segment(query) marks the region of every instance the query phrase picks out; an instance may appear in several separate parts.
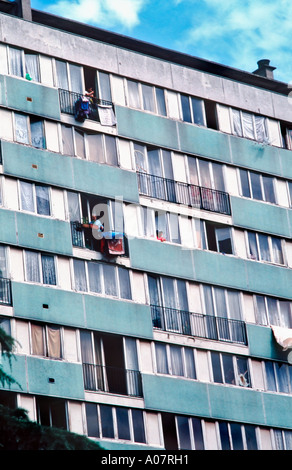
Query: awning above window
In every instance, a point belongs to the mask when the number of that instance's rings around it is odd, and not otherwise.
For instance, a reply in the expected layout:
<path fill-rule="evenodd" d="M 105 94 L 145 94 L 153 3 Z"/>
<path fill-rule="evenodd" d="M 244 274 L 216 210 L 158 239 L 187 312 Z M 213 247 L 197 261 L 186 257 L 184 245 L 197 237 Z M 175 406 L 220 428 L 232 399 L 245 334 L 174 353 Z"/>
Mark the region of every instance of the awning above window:
<path fill-rule="evenodd" d="M 292 329 L 290 329 L 282 327 L 275 326 L 271 326 L 276 342 L 283 348 L 283 352 L 289 349 L 292 349 Z"/>

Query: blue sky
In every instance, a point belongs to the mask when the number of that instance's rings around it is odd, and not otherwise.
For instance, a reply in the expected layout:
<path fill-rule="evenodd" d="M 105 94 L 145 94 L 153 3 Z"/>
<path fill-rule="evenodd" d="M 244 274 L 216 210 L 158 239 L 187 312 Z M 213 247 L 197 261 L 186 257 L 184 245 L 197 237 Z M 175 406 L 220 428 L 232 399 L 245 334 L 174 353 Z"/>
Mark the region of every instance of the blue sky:
<path fill-rule="evenodd" d="M 270 59 L 271 65 L 276 66 L 275 79 L 292 83 L 292 50 L 291 46 L 292 30 L 292 0 L 136 0 L 31 0 L 32 8 L 44 11 L 85 23 L 152 43 L 226 65 L 251 72 L 257 68 L 257 61 L 261 59 Z"/>

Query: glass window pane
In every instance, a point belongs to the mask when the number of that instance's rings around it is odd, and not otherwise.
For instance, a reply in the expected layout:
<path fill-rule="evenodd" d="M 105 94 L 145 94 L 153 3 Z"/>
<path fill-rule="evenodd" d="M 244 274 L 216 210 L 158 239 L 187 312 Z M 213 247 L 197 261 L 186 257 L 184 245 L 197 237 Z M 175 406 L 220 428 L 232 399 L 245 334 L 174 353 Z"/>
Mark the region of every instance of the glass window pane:
<path fill-rule="evenodd" d="M 192 424 L 194 437 L 195 445 L 195 449 L 198 450 L 204 450 L 204 443 L 202 427 L 201 420 L 198 418 L 192 418 Z"/>
<path fill-rule="evenodd" d="M 180 233 L 179 228 L 179 224 L 178 215 L 173 213 L 170 213 L 169 216 L 169 227 L 170 237 L 170 241 L 174 243 L 181 243 Z"/>
<path fill-rule="evenodd" d="M 22 143 L 29 144 L 28 122 L 27 116 L 20 114 L 16 113 L 14 114 L 15 122 L 15 137 L 17 142 Z"/>
<path fill-rule="evenodd" d="M 232 110 L 232 117 L 233 129 L 233 133 L 238 136 L 242 137 L 243 135 L 241 120 L 240 111 L 233 109 Z"/>
<path fill-rule="evenodd" d="M 169 374 L 168 363 L 167 359 L 166 346 L 163 344 L 157 343 L 156 345 L 155 343 L 156 358 L 157 372 L 160 373 L 165 374 Z"/>
<path fill-rule="evenodd" d="M 112 407 L 111 407 L 107 405 L 99 405 L 100 407 L 101 424 L 102 428 L 102 436 L 106 438 L 114 438 L 114 428 L 113 424 Z"/>
<path fill-rule="evenodd" d="M 274 363 L 278 387 L 278 391 L 284 393 L 289 393 L 289 388 L 288 371 L 287 364 L 279 363 Z"/>
<path fill-rule="evenodd" d="M 57 60 L 55 60 L 56 70 L 56 78 L 57 84 L 56 82 L 57 87 L 65 90 L 69 90 L 68 80 L 67 69 L 67 65 L 65 62 Z"/>
<path fill-rule="evenodd" d="M 70 86 L 71 91 L 82 94 L 83 92 L 82 73 L 82 67 L 73 64 L 69 64 L 69 68 L 70 76 L 71 88 Z"/>
<path fill-rule="evenodd" d="M 286 447 L 286 450 L 292 450 L 292 431 L 284 431 L 284 435 Z"/>
<path fill-rule="evenodd" d="M 99 264 L 93 262 L 89 262 L 88 265 L 89 286 L 89 290 L 92 292 L 100 293 L 102 292 L 101 285 L 101 268 Z"/>
<path fill-rule="evenodd" d="M 279 313 L 280 317 L 279 322 L 280 326 L 288 328 L 291 328 L 292 324 L 291 308 L 291 304 L 289 301 L 285 301 L 279 300 Z"/>
<path fill-rule="evenodd" d="M 272 248 L 273 262 L 280 264 L 284 264 L 284 260 L 283 256 L 281 239 L 271 237 Z"/>
<path fill-rule="evenodd" d="M 7 247 L 0 245 L 0 278 L 7 278 L 7 271 L 6 254 L 6 248 Z"/>
<path fill-rule="evenodd" d="M 92 344 L 91 333 L 87 331 L 80 331 L 81 352 L 82 359 L 82 363 L 93 364 L 93 355 Z"/>
<path fill-rule="evenodd" d="M 31 334 L 32 354 L 34 355 L 45 356 L 44 336 L 43 331 L 43 327 L 39 325 L 31 324 Z"/>
<path fill-rule="evenodd" d="M 103 147 L 102 134 L 87 134 L 87 139 L 89 155 L 89 159 L 92 161 L 98 162 L 102 163 L 105 162 L 104 150 Z"/>
<path fill-rule="evenodd" d="M 102 267 L 103 267 L 104 284 L 105 294 L 107 295 L 111 295 L 117 297 L 118 295 L 116 277 L 116 270 L 114 266 L 104 264 Z"/>
<path fill-rule="evenodd" d="M 41 215 L 50 215 L 50 206 L 49 189 L 48 187 L 39 185 L 35 186 L 36 193 L 36 197 L 37 213 Z"/>
<path fill-rule="evenodd" d="M 96 404 L 88 403 L 86 403 L 86 411 L 87 431 L 87 435 L 90 437 L 100 438 L 99 426 L 98 419 L 97 408 Z"/>
<path fill-rule="evenodd" d="M 134 81 L 130 80 L 127 81 L 128 87 L 128 92 L 129 106 L 134 108 L 138 108 L 139 109 L 141 107 L 140 102 L 139 92 L 138 83 Z"/>
<path fill-rule="evenodd" d="M 61 343 L 60 328 L 51 326 L 47 326 L 47 339 L 48 357 L 52 358 L 59 359 L 62 357 L 61 350 Z"/>
<path fill-rule="evenodd" d="M 223 383 L 223 381 L 221 369 L 220 354 L 215 352 L 211 352 L 211 358 L 213 374 L 213 378 L 214 382 L 219 383 Z"/>
<path fill-rule="evenodd" d="M 31 119 L 31 125 L 30 123 L 31 133 L 31 145 L 37 148 L 45 148 L 44 134 L 43 127 L 43 121 L 41 120 L 35 120 Z"/>
<path fill-rule="evenodd" d="M 26 74 L 34 81 L 40 82 L 39 63 L 39 57 L 37 54 L 33 54 L 25 53 L 25 62 Z"/>
<path fill-rule="evenodd" d="M 252 425 L 245 425 L 245 432 L 247 447 L 248 450 L 257 450 L 258 448 L 256 436 L 256 427 Z"/>
<path fill-rule="evenodd" d="M 34 203 L 33 190 L 33 185 L 30 183 L 25 182 L 21 181 L 20 184 L 20 193 L 21 209 L 26 211 L 33 212 L 35 211 Z"/>
<path fill-rule="evenodd" d="M 134 435 L 134 440 L 135 442 L 146 443 L 145 431 L 144 426 L 143 412 L 142 411 L 137 409 L 133 409 L 132 412 L 132 416 Z"/>
<path fill-rule="evenodd" d="M 189 419 L 186 417 L 181 416 L 177 416 L 176 419 L 178 432 L 179 440 L 179 448 L 181 449 L 190 450 L 192 449 L 191 444 L 190 434 L 189 425 Z"/>
<path fill-rule="evenodd" d="M 265 201 L 272 203 L 276 203 L 276 199 L 275 195 L 273 178 L 271 177 L 264 176 L 262 177 L 263 185 L 264 189 Z"/>
<path fill-rule="evenodd" d="M 206 188 L 212 188 L 212 184 L 211 180 L 210 171 L 209 162 L 201 160 L 198 160 L 199 166 L 200 176 L 201 186 L 205 187 Z"/>
<path fill-rule="evenodd" d="M 230 426 L 232 438 L 233 450 L 243 450 L 243 441 L 242 436 L 241 425 L 236 423 L 230 423 Z"/>
<path fill-rule="evenodd" d="M 111 136 L 105 135 L 106 159 L 107 163 L 117 166 L 118 164 L 118 157 L 117 150 L 116 141 L 115 137 Z"/>
<path fill-rule="evenodd" d="M 56 285 L 56 280 L 55 267 L 54 256 L 42 255 L 41 258 L 42 263 L 43 281 L 44 284 L 55 285 Z"/>
<path fill-rule="evenodd" d="M 266 142 L 267 144 L 267 135 L 265 123 L 265 118 L 261 116 L 254 116 L 255 121 L 256 133 L 256 140 L 259 142 Z"/>
<path fill-rule="evenodd" d="M 196 379 L 196 372 L 194 358 L 193 350 L 189 348 L 185 348 L 185 354 L 186 372 L 186 376 L 189 378 Z"/>
<path fill-rule="evenodd" d="M 155 231 L 153 213 L 152 209 L 150 209 L 146 207 L 141 206 L 141 213 L 142 231 L 142 235 L 149 237 L 155 237 Z"/>
<path fill-rule="evenodd" d="M 273 298 L 267 298 L 267 304 L 269 319 L 270 324 L 280 326 L 280 324 L 278 308 L 277 300 Z"/>
<path fill-rule="evenodd" d="M 254 260 L 259 260 L 258 248 L 257 247 L 256 234 L 252 232 L 248 232 L 248 241 L 249 257 Z"/>
<path fill-rule="evenodd" d="M 231 232 L 229 227 L 219 228 L 218 227 L 215 229 L 216 233 L 217 240 L 218 246 L 218 250 L 220 253 L 231 254 L 233 253 L 231 238 Z"/>
<path fill-rule="evenodd" d="M 22 55 L 22 51 L 18 49 L 10 47 L 9 48 L 9 56 L 10 60 L 9 62 L 10 70 L 10 74 L 22 77 L 24 76 L 23 69 Z"/>
<path fill-rule="evenodd" d="M 180 346 L 170 346 L 170 357 L 171 361 L 172 375 L 183 376 L 184 376 L 183 364 L 182 359 L 182 350 Z"/>
<path fill-rule="evenodd" d="M 223 367 L 224 373 L 224 382 L 230 384 L 235 385 L 235 378 L 234 373 L 233 360 L 232 356 L 228 355 L 222 354 Z"/>
<path fill-rule="evenodd" d="M 185 95 L 181 95 L 181 102 L 183 117 L 183 121 L 188 122 L 192 122 L 190 105 L 189 98 L 189 97 Z"/>
<path fill-rule="evenodd" d="M 193 112 L 193 119 L 196 124 L 204 126 L 206 125 L 205 123 L 204 104 L 203 100 L 196 98 L 192 97 L 191 99 Z"/>
<path fill-rule="evenodd" d="M 260 252 L 261 260 L 270 262 L 271 260 L 269 245 L 268 238 L 266 235 L 260 234 L 259 233 L 258 238 Z"/>
<path fill-rule="evenodd" d="M 75 289 L 79 291 L 87 291 L 87 287 L 85 269 L 85 265 L 84 261 L 74 259 L 73 261 L 74 271 L 75 285 Z"/>
<path fill-rule="evenodd" d="M 166 217 L 166 213 L 164 212 L 157 212 L 159 211 L 155 212 L 155 222 L 156 230 L 158 237 L 163 237 L 167 240 L 169 240 L 168 236 L 169 234 L 168 233 Z"/>
<path fill-rule="evenodd" d="M 276 450 L 284 450 L 284 444 L 283 435 L 281 430 L 273 430 L 274 434 Z"/>
<path fill-rule="evenodd" d="M 153 87 L 151 86 L 142 84 L 142 89 L 143 105 L 143 109 L 148 111 L 155 112 L 154 101 Z"/>
<path fill-rule="evenodd" d="M 76 129 L 75 128 L 75 133 L 76 151 L 76 155 L 81 158 L 85 158 L 85 148 L 84 133 L 79 131 Z"/>
<path fill-rule="evenodd" d="M 40 282 L 39 258 L 38 254 L 32 251 L 26 250 L 25 252 L 26 272 L 26 279 L 27 281 L 36 282 Z"/>
<path fill-rule="evenodd" d="M 257 323 L 263 325 L 267 325 L 267 313 L 266 309 L 265 298 L 262 296 L 256 296 L 255 299 L 256 303 L 255 307 L 256 319 Z"/>
<path fill-rule="evenodd" d="M 241 186 L 241 192 L 242 196 L 250 198 L 251 196 L 248 177 L 248 172 L 245 170 L 240 170 L 239 172 L 240 176 Z"/>
<path fill-rule="evenodd" d="M 228 426 L 226 422 L 219 422 L 219 427 L 221 442 L 221 446 L 222 450 L 229 450 L 231 449 L 229 435 L 228 430 Z"/>
<path fill-rule="evenodd" d="M 69 213 L 69 217 L 70 221 L 80 221 L 80 215 L 79 198 L 78 194 L 73 192 L 67 192 L 68 208 Z"/>
<path fill-rule="evenodd" d="M 273 363 L 269 361 L 267 361 L 266 363 L 265 361 L 265 366 L 267 385 L 267 389 L 270 391 L 276 391 L 276 382 L 274 370 Z"/>
<path fill-rule="evenodd" d="M 236 360 L 237 364 L 237 373 L 238 371 L 237 383 L 238 385 L 243 386 L 249 387 L 251 386 L 249 374 L 248 363 L 247 359 L 238 357 Z"/>
<path fill-rule="evenodd" d="M 218 164 L 212 163 L 212 167 L 214 183 L 214 189 L 221 191 L 225 191 L 225 187 L 223 173 L 223 168 L 221 164 Z"/>
<path fill-rule="evenodd" d="M 116 408 L 117 423 L 118 431 L 118 437 L 119 439 L 130 440 L 130 434 L 129 423 L 128 410 L 125 408 L 118 408 L 120 407 Z"/>
<path fill-rule="evenodd" d="M 75 155 L 75 153 L 73 139 L 73 128 L 70 126 L 63 125 L 61 126 L 62 130 L 62 138 L 63 150 L 63 154 L 73 156 L 71 155 Z"/>
<path fill-rule="evenodd" d="M 164 116 L 166 116 L 166 106 L 165 101 L 164 90 L 156 87 L 155 90 L 156 94 L 157 110 L 158 114 Z"/>
<path fill-rule="evenodd" d="M 189 171 L 190 179 L 190 183 L 194 185 L 199 185 L 198 173 L 197 166 L 197 162 L 196 158 L 190 157 L 187 158 L 188 162 Z"/>
<path fill-rule="evenodd" d="M 251 183 L 252 193 L 253 198 L 259 200 L 263 200 L 262 188 L 261 187 L 260 175 L 256 173 L 250 172 L 250 179 Z"/>
<path fill-rule="evenodd" d="M 111 102 L 112 100 L 110 82 L 110 78 L 108 73 L 101 72 L 100 71 L 98 75 L 99 77 L 100 97 L 103 100 L 109 101 Z"/>
<path fill-rule="evenodd" d="M 248 113 L 242 112 L 242 118 L 243 132 L 243 136 L 248 138 L 251 139 L 255 139 L 255 134 L 253 121 L 253 117 L 252 115 Z"/>
<path fill-rule="evenodd" d="M 120 297 L 126 299 L 131 299 L 131 287 L 130 283 L 129 270 L 125 269 L 119 267 L 118 270 L 120 289 Z"/>

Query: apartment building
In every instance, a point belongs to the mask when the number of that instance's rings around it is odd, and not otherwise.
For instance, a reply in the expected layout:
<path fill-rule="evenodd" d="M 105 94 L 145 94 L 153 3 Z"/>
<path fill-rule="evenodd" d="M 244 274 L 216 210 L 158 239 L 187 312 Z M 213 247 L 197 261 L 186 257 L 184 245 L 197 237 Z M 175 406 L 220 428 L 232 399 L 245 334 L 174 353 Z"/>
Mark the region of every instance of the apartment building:
<path fill-rule="evenodd" d="M 292 108 L 288 98 L 289 86 L 274 79 L 269 61 L 259 61 L 256 72 L 240 71 L 31 9 L 29 1 L 16 2 L 0 1 L 0 314 L 0 325 L 18 341 L 15 359 L 7 369 L 21 386 L 0 387 L 0 403 L 27 409 L 32 420 L 76 432 L 98 441 L 106 450 L 292 450 L 292 370 L 291 340 L 292 248 Z"/>

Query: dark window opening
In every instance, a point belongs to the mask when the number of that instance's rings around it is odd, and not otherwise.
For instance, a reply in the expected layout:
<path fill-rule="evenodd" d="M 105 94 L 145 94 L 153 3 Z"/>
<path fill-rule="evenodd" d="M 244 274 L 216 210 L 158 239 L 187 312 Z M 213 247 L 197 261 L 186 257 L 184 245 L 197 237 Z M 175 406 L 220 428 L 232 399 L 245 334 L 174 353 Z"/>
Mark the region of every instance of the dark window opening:
<path fill-rule="evenodd" d="M 176 430 L 175 415 L 173 415 L 166 413 L 162 413 L 161 415 L 162 419 L 162 423 L 164 439 L 164 446 L 166 450 L 178 450 L 178 446 Z"/>
<path fill-rule="evenodd" d="M 218 130 L 218 125 L 216 107 L 216 103 L 211 101 L 205 100 L 205 111 L 206 115 L 207 127 L 216 130 Z"/>
<path fill-rule="evenodd" d="M 67 430 L 67 421 L 66 408 L 65 401 L 60 399 L 56 399 L 44 397 L 36 397 L 37 417 L 38 423 L 45 426 L 50 426 L 59 428 Z"/>

